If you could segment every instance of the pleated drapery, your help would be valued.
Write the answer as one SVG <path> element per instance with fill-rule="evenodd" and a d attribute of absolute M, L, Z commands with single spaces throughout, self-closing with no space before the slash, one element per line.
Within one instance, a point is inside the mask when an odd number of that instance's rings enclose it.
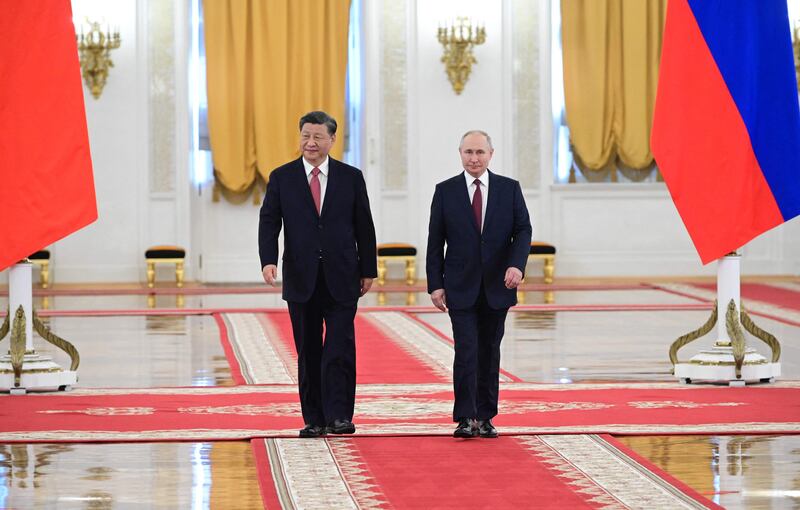
<path fill-rule="evenodd" d="M 629 179 L 638 180 L 649 173 L 654 163 L 649 143 L 657 85 L 662 36 L 666 10 L 666 0 L 561 0 L 563 61 L 566 116 L 575 161 L 588 180 L 597 180 L 597 174 L 606 175 L 612 167 L 618 167 Z"/>
<path fill-rule="evenodd" d="M 206 54 L 209 134 L 216 181 L 224 190 L 237 194 L 249 192 L 259 175 L 266 181 L 272 168 L 299 156 L 298 120 L 303 114 L 315 110 L 325 110 L 337 120 L 339 137 L 330 154 L 335 158 L 341 158 L 344 136 L 345 98 L 350 0 L 205 0 L 203 5 Z"/>

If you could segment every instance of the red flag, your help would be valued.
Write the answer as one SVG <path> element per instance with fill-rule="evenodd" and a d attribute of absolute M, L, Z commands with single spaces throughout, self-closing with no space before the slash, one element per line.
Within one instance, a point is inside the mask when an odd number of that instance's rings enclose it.
<path fill-rule="evenodd" d="M 0 270 L 1 270 L 98 219 L 78 55 L 69 0 L 0 0 L 0 117 Z"/>
<path fill-rule="evenodd" d="M 735 250 L 769 229 L 800 215 L 800 114 L 786 0 L 760 0 L 756 2 L 731 2 L 727 0 L 669 0 L 667 13 L 651 143 L 651 148 L 674 202 L 704 264 Z"/>

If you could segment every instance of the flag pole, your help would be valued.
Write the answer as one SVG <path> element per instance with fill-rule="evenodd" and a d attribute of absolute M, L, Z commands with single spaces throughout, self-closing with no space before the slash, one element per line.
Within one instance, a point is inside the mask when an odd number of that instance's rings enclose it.
<path fill-rule="evenodd" d="M 13 395 L 24 394 L 31 389 L 57 389 L 61 391 L 69 390 L 77 382 L 78 352 L 70 343 L 56 336 L 35 314 L 32 304 L 32 264 L 27 260 L 14 264 L 9 270 L 9 309 L 0 329 L 0 342 L 8 334 L 11 345 L 6 355 L 0 355 L 0 388 L 7 389 Z M 69 354 L 72 362 L 69 370 L 65 370 L 48 356 L 39 354 L 35 351 L 33 343 L 33 333 L 34 329 L 47 341 L 57 346 Z"/>
<path fill-rule="evenodd" d="M 674 375 L 683 383 L 701 382 L 724 382 L 732 386 L 743 386 L 748 382 L 774 382 L 775 378 L 780 376 L 780 347 L 775 337 L 755 326 L 741 307 L 740 288 L 740 264 L 741 256 L 734 251 L 718 260 L 717 277 L 717 299 L 712 315 L 703 327 L 676 340 L 670 348 L 670 357 L 674 366 Z M 687 362 L 677 362 L 677 352 L 681 347 L 711 331 L 716 322 L 716 341 L 712 348 L 702 350 Z M 768 360 L 752 348 L 746 345 L 744 329 L 765 342 L 772 348 L 772 360 Z"/>

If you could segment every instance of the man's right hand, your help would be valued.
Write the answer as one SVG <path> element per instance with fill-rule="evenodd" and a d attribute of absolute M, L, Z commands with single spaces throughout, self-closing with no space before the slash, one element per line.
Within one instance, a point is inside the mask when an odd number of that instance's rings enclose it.
<path fill-rule="evenodd" d="M 447 312 L 446 298 L 444 289 L 436 289 L 431 294 L 431 299 L 434 306 L 443 312 Z"/>
<path fill-rule="evenodd" d="M 273 264 L 269 264 L 264 266 L 262 270 L 263 277 L 266 283 L 274 287 L 276 285 L 277 273 L 277 266 Z"/>

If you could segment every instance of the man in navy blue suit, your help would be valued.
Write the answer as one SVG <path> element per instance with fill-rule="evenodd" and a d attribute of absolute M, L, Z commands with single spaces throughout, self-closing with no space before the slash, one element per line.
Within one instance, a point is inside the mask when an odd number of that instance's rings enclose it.
<path fill-rule="evenodd" d="M 487 168 L 494 152 L 491 139 L 486 132 L 474 130 L 463 135 L 459 151 L 465 172 L 437 184 L 432 202 L 429 229 L 426 267 L 428 288 L 433 304 L 450 315 L 455 343 L 455 355 L 453 373 L 455 399 L 453 418 L 458 424 L 453 437 L 498 437 L 491 419 L 497 415 L 499 381 L 500 345 L 504 332 L 504 323 L 509 308 L 516 304 L 516 288 L 522 280 L 529 252 L 532 230 L 528 212 L 518 181 L 490 172 Z"/>
<path fill-rule="evenodd" d="M 274 285 L 277 277 L 278 237 L 283 223 L 284 236 L 282 297 L 288 304 L 298 358 L 299 393 L 305 426 L 300 432 L 300 437 L 318 437 L 327 434 L 352 434 L 355 430 L 353 420 L 356 380 L 354 320 L 359 297 L 366 293 L 377 275 L 376 238 L 365 182 L 361 170 L 327 156 L 336 139 L 337 122 L 325 112 L 315 111 L 304 115 L 299 121 L 301 157 L 273 170 L 270 176 L 264 201 L 260 211 L 259 248 L 263 277 L 267 284 Z"/>

